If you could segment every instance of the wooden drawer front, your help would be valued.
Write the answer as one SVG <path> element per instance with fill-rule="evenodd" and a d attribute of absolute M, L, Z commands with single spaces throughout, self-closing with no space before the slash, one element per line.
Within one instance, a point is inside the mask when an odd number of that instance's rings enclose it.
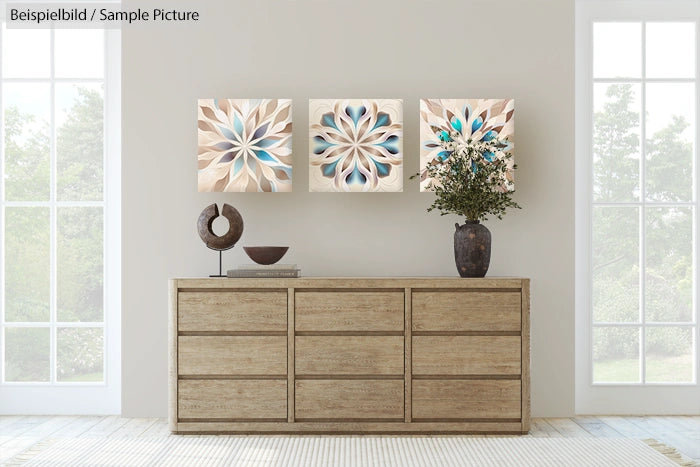
<path fill-rule="evenodd" d="M 297 336 L 295 342 L 295 372 L 299 375 L 404 375 L 404 336 Z"/>
<path fill-rule="evenodd" d="M 278 421 L 287 421 L 287 382 L 283 380 L 227 380 L 223 381 L 211 380 L 180 380 L 178 384 L 178 419 L 274 419 Z"/>
<path fill-rule="evenodd" d="M 287 331 L 287 292 L 231 292 L 179 292 L 178 297 L 178 330 L 183 331 Z"/>
<path fill-rule="evenodd" d="M 296 420 L 313 419 L 347 419 L 351 420 L 368 419 L 393 419 L 403 421 L 404 409 L 404 384 L 402 380 L 297 380 L 295 384 L 295 416 Z"/>
<path fill-rule="evenodd" d="M 295 325 L 297 331 L 403 331 L 404 325 L 404 292 L 296 292 L 295 297 Z"/>
<path fill-rule="evenodd" d="M 287 338 L 283 336 L 179 336 L 178 341 L 178 375 L 287 375 Z"/>
<path fill-rule="evenodd" d="M 519 332 L 521 328 L 521 292 L 454 292 L 428 291 L 412 293 L 412 331 L 514 331 Z"/>
<path fill-rule="evenodd" d="M 521 338 L 517 336 L 413 336 L 412 372 L 416 375 L 519 375 L 521 371 Z"/>
<path fill-rule="evenodd" d="M 414 419 L 521 419 L 521 380 L 414 380 L 412 384 L 412 415 Z"/>

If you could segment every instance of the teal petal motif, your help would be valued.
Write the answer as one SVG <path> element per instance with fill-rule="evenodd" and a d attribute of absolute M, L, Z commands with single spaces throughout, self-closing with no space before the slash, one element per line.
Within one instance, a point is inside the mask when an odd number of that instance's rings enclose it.
<path fill-rule="evenodd" d="M 498 133 L 492 130 L 490 130 L 482 137 L 482 141 L 486 141 L 487 142 L 492 140 L 498 136 Z"/>
<path fill-rule="evenodd" d="M 228 128 L 220 125 L 218 126 L 221 132 L 224 137 L 230 140 L 236 141 L 240 141 L 236 138 L 236 135 Z"/>
<path fill-rule="evenodd" d="M 366 181 L 366 180 L 365 176 L 361 173 L 356 165 L 353 170 L 348 179 L 347 180 L 348 185 L 353 184 L 364 185 Z"/>
<path fill-rule="evenodd" d="M 238 135 L 242 135 L 243 133 L 243 124 L 236 114 L 235 116 L 234 114 L 234 130 Z"/>
<path fill-rule="evenodd" d="M 265 151 L 261 150 L 256 150 L 254 151 L 258 159 L 264 162 L 271 162 L 275 163 L 277 162 L 270 154 Z"/>
<path fill-rule="evenodd" d="M 390 135 L 384 142 L 378 144 L 381 146 L 385 148 L 392 154 L 396 154 L 400 151 L 399 150 L 398 146 L 399 140 L 398 136 L 394 135 Z"/>
<path fill-rule="evenodd" d="M 335 122 L 334 115 L 330 112 L 323 115 L 321 121 L 322 124 L 328 127 L 332 127 L 336 130 L 340 131 Z"/>
<path fill-rule="evenodd" d="M 389 164 L 385 164 L 378 162 L 375 160 L 373 160 L 374 164 L 377 169 L 378 175 L 380 177 L 385 177 L 389 175 L 391 168 Z"/>
<path fill-rule="evenodd" d="M 240 157 L 235 160 L 232 170 L 232 172 L 234 175 L 238 173 L 242 168 L 244 164 L 243 158 Z"/>
<path fill-rule="evenodd" d="M 356 126 L 358 122 L 361 117 L 365 114 L 366 110 L 367 109 L 363 106 L 358 107 L 348 106 L 346 109 L 347 114 L 351 117 Z"/>
<path fill-rule="evenodd" d="M 370 131 L 374 131 L 376 129 L 380 127 L 389 125 L 391 123 L 389 115 L 385 113 L 381 112 L 379 112 L 377 116 L 377 120 L 375 124 Z"/>
<path fill-rule="evenodd" d="M 476 132 L 477 131 L 482 127 L 483 123 L 483 119 L 479 116 L 480 117 L 475 118 L 472 124 L 472 133 Z"/>
<path fill-rule="evenodd" d="M 336 166 L 337 166 L 340 159 L 339 159 L 334 162 L 327 164 L 322 165 L 321 168 L 323 175 L 327 177 L 333 177 L 334 175 Z"/>
<path fill-rule="evenodd" d="M 329 148 L 337 144 L 326 141 L 323 137 L 319 136 L 314 136 L 314 154 L 321 154 Z"/>

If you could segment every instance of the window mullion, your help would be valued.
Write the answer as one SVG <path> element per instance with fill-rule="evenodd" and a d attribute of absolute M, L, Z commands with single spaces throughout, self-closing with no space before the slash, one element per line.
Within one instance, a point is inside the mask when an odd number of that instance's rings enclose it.
<path fill-rule="evenodd" d="M 55 35 L 53 27 L 50 31 L 50 114 L 49 118 L 50 126 L 50 194 L 49 202 L 50 218 L 50 329 L 50 383 L 54 384 L 57 380 L 57 330 L 55 324 L 57 320 L 57 257 L 56 253 L 57 239 L 57 228 L 56 189 L 57 175 L 55 117 Z"/>
<path fill-rule="evenodd" d="M 640 84 L 644 82 L 651 83 L 694 83 L 696 79 L 692 78 L 667 78 L 662 78 L 593 78 L 593 83 L 628 84 Z"/>
<path fill-rule="evenodd" d="M 69 78 L 65 77 L 61 78 L 18 78 L 2 78 L 2 81 L 8 83 L 44 83 L 53 82 L 57 83 L 80 84 L 101 83 L 103 80 L 103 78 Z"/>
<path fill-rule="evenodd" d="M 699 147 L 700 143 L 700 125 L 698 121 L 698 116 L 700 112 L 700 61 L 697 54 L 700 50 L 700 21 L 695 20 L 695 45 L 696 49 L 695 58 L 695 135 L 694 158 L 693 157 L 694 169 L 693 190 L 692 190 L 694 206 L 693 211 L 693 262 L 694 266 L 693 277 L 693 310 L 695 314 L 693 318 L 696 325 L 694 331 L 693 341 L 694 345 L 693 352 L 693 371 L 693 382 L 697 384 L 700 373 L 700 344 L 699 340 L 700 326 L 699 298 L 698 289 L 697 274 L 700 267 L 698 251 L 698 216 L 698 182 L 700 175 L 700 151 Z"/>
<path fill-rule="evenodd" d="M 646 182 L 645 178 L 646 160 L 646 23 L 644 20 L 641 25 L 641 76 L 640 103 L 641 107 L 640 118 L 640 215 L 640 287 L 639 291 L 640 295 L 639 301 L 640 307 L 640 321 L 642 325 L 640 329 L 640 379 L 642 384 L 646 383 L 646 309 L 645 305 L 646 287 Z"/>
<path fill-rule="evenodd" d="M 594 336 L 593 332 L 594 326 L 593 299 L 593 280 L 592 276 L 593 258 L 593 214 L 595 202 L 594 199 L 594 185 L 595 181 L 594 170 L 594 137 L 595 125 L 594 92 L 595 84 L 593 68 L 594 34 L 594 21 L 588 21 L 588 31 L 589 37 L 586 63 L 589 64 L 590 80 L 587 84 L 587 89 L 590 98 L 589 103 L 590 114 L 588 120 L 589 127 L 587 131 L 587 136 L 590 152 L 588 155 L 590 165 L 587 166 L 589 177 L 587 185 L 587 203 L 586 207 L 588 217 L 586 237 L 587 258 L 587 265 L 586 290 L 588 298 L 588 327 L 587 331 L 588 357 L 587 367 L 588 375 L 588 381 L 594 383 Z"/>
<path fill-rule="evenodd" d="M 645 327 L 689 327 L 693 328 L 696 324 L 693 322 L 652 322 L 650 323 L 645 323 Z M 637 322 L 595 322 L 592 327 L 640 327 L 641 323 Z"/>

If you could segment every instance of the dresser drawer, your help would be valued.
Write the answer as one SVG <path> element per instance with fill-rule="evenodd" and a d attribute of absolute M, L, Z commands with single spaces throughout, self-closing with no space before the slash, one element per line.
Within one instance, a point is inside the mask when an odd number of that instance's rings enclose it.
<path fill-rule="evenodd" d="M 180 380 L 178 390 L 178 419 L 269 419 L 277 421 L 287 421 L 287 383 L 283 380 L 226 380 L 222 381 L 212 380 Z"/>
<path fill-rule="evenodd" d="M 295 372 L 299 375 L 404 375 L 404 336 L 297 336 L 295 340 Z"/>
<path fill-rule="evenodd" d="M 279 291 L 263 292 L 179 292 L 178 297 L 178 331 L 287 331 L 287 293 Z"/>
<path fill-rule="evenodd" d="M 414 336 L 412 342 L 412 371 L 414 375 L 521 375 L 521 338 L 517 336 Z"/>
<path fill-rule="evenodd" d="M 521 328 L 521 296 L 520 292 L 422 291 L 412 293 L 412 331 L 506 331 L 519 332 Z"/>
<path fill-rule="evenodd" d="M 404 331 L 404 292 L 296 292 L 295 297 L 295 327 L 297 331 Z"/>
<path fill-rule="evenodd" d="M 178 341 L 178 375 L 287 375 L 287 338 L 283 336 L 179 336 Z"/>
<path fill-rule="evenodd" d="M 295 419 L 299 421 L 311 419 L 378 420 L 390 420 L 403 421 L 404 411 L 404 387 L 403 380 L 303 380 L 295 382 Z"/>
<path fill-rule="evenodd" d="M 412 419 L 521 419 L 521 380 L 413 380 L 412 385 Z"/>

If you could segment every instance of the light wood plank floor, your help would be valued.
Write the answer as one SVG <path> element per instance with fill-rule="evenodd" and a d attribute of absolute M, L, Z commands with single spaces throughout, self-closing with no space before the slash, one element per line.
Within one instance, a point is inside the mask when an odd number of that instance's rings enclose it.
<path fill-rule="evenodd" d="M 152 418 L 124 418 L 116 416 L 0 416 L 0 463 L 11 458 L 41 440 L 56 437 L 171 437 L 165 420 Z M 675 448 L 686 456 L 700 463 L 700 416 L 659 416 L 637 417 L 600 416 L 592 417 L 533 419 L 529 437 L 616 437 L 646 439 L 652 438 Z"/>

